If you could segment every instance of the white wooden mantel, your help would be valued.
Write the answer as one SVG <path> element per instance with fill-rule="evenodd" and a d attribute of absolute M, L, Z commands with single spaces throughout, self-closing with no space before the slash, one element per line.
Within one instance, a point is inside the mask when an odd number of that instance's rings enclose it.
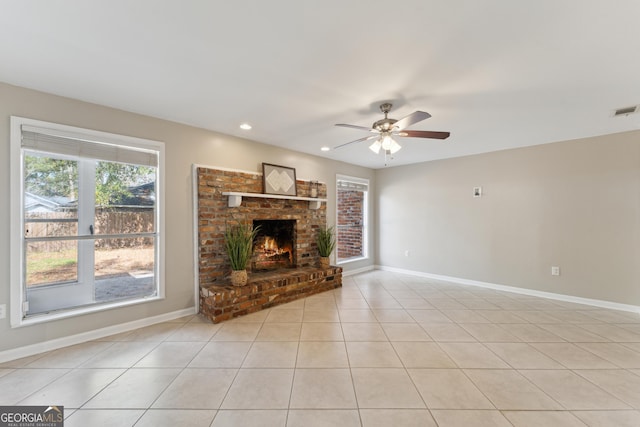
<path fill-rule="evenodd" d="M 263 198 L 270 199 L 300 200 L 309 202 L 309 208 L 313 210 L 319 209 L 322 203 L 327 201 L 327 199 L 304 197 L 291 196 L 256 193 L 230 192 L 223 192 L 222 195 L 228 196 L 228 207 L 237 207 L 241 205 L 243 197 Z"/>

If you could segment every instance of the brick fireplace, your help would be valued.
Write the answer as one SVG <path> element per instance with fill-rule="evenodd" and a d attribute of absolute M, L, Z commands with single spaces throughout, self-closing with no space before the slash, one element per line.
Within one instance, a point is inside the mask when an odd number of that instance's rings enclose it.
<path fill-rule="evenodd" d="M 229 207 L 229 196 L 222 194 L 228 192 L 262 194 L 262 174 L 250 173 L 199 167 L 197 171 L 198 213 L 198 260 L 200 295 L 200 312 L 208 317 L 215 323 L 341 286 L 342 268 L 332 267 L 326 270 L 319 268 L 319 258 L 315 241 L 317 230 L 326 226 L 326 204 L 322 202 L 317 209 L 310 208 L 310 201 L 243 196 L 240 206 Z M 260 225 L 260 231 L 254 242 L 254 253 L 249 271 L 249 284 L 241 288 L 232 287 L 227 279 L 231 270 L 224 248 L 224 232 L 226 225 L 239 222 Z M 311 197 L 311 182 L 296 180 L 297 197 Z M 326 198 L 326 184 L 319 184 L 318 199 Z"/>

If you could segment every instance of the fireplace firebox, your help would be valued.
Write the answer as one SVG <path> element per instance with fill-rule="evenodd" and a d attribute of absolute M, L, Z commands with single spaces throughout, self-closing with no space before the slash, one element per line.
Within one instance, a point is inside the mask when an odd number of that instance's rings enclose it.
<path fill-rule="evenodd" d="M 252 261 L 251 266 L 252 270 L 270 270 L 284 268 L 295 268 L 296 226 L 296 220 L 253 220 L 253 227 L 260 227 L 254 240 Z"/>

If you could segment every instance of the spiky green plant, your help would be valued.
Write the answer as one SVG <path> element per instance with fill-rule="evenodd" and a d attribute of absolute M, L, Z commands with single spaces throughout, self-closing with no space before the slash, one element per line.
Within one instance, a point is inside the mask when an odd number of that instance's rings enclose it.
<path fill-rule="evenodd" d="M 329 257 L 335 248 L 336 242 L 334 234 L 334 230 L 333 226 L 329 227 L 322 228 L 318 230 L 317 239 L 316 238 L 319 253 L 321 257 Z"/>
<path fill-rule="evenodd" d="M 230 260 L 232 270 L 245 270 L 248 263 L 251 257 L 253 248 L 253 241 L 256 235 L 259 230 L 260 226 L 254 228 L 251 224 L 239 224 L 227 226 L 224 233 L 225 243 L 225 247 Z"/>

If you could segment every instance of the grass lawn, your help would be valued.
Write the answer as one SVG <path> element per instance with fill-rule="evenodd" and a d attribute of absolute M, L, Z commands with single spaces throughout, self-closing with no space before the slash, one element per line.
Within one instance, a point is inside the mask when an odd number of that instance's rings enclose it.
<path fill-rule="evenodd" d="M 27 257 L 27 286 L 31 286 L 77 280 L 77 250 L 63 250 L 49 252 L 28 252 Z M 101 277 L 123 275 L 136 271 L 153 271 L 154 253 L 153 247 L 144 247 L 140 248 L 100 249 L 95 251 L 95 278 Z"/>

